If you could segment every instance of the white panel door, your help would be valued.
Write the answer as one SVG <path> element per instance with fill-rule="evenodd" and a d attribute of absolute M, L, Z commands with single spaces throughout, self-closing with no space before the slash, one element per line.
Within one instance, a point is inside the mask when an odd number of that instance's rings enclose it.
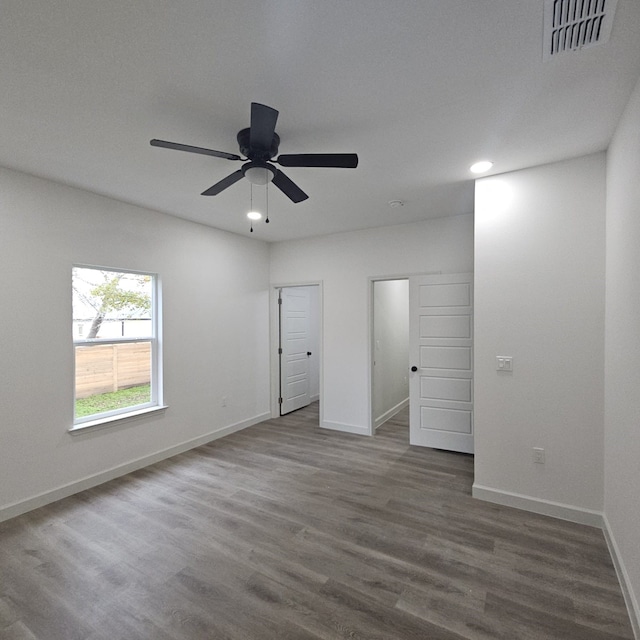
<path fill-rule="evenodd" d="M 472 274 L 453 274 L 449 275 L 417 276 L 409 278 L 410 316 L 410 444 L 473 454 L 473 322 L 472 311 L 473 307 Z"/>
<path fill-rule="evenodd" d="M 281 288 L 280 296 L 280 415 L 294 411 L 310 404 L 309 377 L 309 358 L 311 354 L 309 350 L 310 312 L 310 293 L 307 288 L 299 287 Z"/>

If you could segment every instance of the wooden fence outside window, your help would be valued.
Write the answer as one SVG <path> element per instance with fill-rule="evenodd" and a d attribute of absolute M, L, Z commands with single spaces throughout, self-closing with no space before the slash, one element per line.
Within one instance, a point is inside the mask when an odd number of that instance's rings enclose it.
<path fill-rule="evenodd" d="M 151 342 L 146 342 L 82 346 L 76 347 L 76 398 L 78 399 L 149 383 L 151 376 Z"/>

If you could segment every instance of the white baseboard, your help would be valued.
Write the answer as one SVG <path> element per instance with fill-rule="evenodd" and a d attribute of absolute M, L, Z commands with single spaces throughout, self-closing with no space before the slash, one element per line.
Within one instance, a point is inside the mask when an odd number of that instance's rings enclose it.
<path fill-rule="evenodd" d="M 395 406 L 387 411 L 379 417 L 375 419 L 374 424 L 374 430 L 377 430 L 380 426 L 393 417 L 402 410 L 409 406 L 409 398 L 406 398 Z"/>
<path fill-rule="evenodd" d="M 640 606 L 637 598 L 635 594 L 627 571 L 605 512 L 603 519 L 604 524 L 603 531 L 622 591 L 629 615 L 631 624 L 636 640 L 640 640 Z"/>
<path fill-rule="evenodd" d="M 525 495 L 502 491 L 479 485 L 474 483 L 472 490 L 472 497 L 493 503 L 516 508 L 573 522 L 600 528 L 603 528 L 603 513 L 561 503 L 540 499 Z"/>
<path fill-rule="evenodd" d="M 323 421 L 320 425 L 321 429 L 322 428 L 361 435 L 370 435 L 369 431 L 367 427 L 334 422 L 327 421 Z"/>
<path fill-rule="evenodd" d="M 314 394 L 316 395 L 311 395 L 310 399 L 311 403 L 318 401 L 320 399 L 320 395 L 318 394 Z"/>
<path fill-rule="evenodd" d="M 216 430 L 157 452 L 67 484 L 32 497 L 0 508 L 0 522 L 15 517 L 32 510 L 41 507 L 79 492 L 96 486 L 173 456 L 259 423 L 270 418 L 270 413 L 267 412 L 254 417 Z"/>

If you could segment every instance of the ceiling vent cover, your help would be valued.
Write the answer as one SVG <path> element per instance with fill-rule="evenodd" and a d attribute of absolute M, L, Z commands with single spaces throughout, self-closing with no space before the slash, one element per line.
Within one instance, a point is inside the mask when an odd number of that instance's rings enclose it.
<path fill-rule="evenodd" d="M 577 51 L 585 47 L 606 43 L 610 36 L 614 13 L 616 8 L 617 0 L 545 0 L 544 17 L 544 28 L 543 59 L 547 60 L 556 55 L 563 52 Z"/>

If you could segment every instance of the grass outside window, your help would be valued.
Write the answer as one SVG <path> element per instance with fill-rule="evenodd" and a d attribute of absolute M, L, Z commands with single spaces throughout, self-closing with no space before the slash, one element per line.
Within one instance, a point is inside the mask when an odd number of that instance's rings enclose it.
<path fill-rule="evenodd" d="M 77 399 L 75 408 L 76 416 L 79 418 L 142 404 L 150 403 L 151 393 L 150 383 L 113 392 L 93 395 L 85 398 Z"/>

